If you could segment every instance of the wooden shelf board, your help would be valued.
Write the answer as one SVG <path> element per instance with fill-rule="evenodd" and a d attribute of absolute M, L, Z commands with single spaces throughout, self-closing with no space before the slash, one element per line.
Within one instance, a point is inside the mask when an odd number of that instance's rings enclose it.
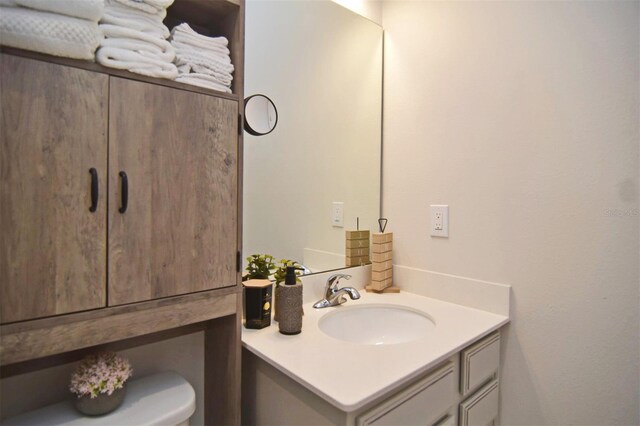
<path fill-rule="evenodd" d="M 29 51 L 2 46 L 0 46 L 0 52 L 17 56 L 54 63 L 61 65 L 73 67 L 123 78 L 155 84 L 192 92 L 224 98 L 236 101 L 240 101 L 238 94 L 229 94 L 214 90 L 160 78 L 149 77 L 123 70 L 105 67 L 97 63 L 88 61 L 65 58 Z"/>
<path fill-rule="evenodd" d="M 0 345 L 0 364 L 4 365 L 53 355 L 175 328 L 237 313 L 237 300 L 241 293 L 238 286 L 228 288 L 117 307 L 107 308 L 46 319 L 28 321 L 0 326 L 2 338 Z"/>

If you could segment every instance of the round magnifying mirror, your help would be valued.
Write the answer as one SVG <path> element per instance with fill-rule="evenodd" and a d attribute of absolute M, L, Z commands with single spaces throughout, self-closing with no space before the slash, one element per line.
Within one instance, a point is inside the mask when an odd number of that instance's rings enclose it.
<path fill-rule="evenodd" d="M 266 95 L 256 94 L 245 99 L 244 106 L 244 129 L 250 134 L 256 136 L 260 136 L 268 134 L 276 127 L 278 119 L 278 114 L 274 104 Z"/>

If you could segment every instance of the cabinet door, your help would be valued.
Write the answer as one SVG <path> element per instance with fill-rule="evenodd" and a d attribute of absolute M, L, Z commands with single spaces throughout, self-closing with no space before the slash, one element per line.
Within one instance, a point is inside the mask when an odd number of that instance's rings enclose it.
<path fill-rule="evenodd" d="M 0 126 L 0 230 L 2 237 L 0 248 L 0 316 L 3 323 L 102 307 L 106 304 L 106 230 L 107 112 L 108 76 L 64 66 L 3 54 L 0 58 L 0 95 L 2 112 Z M 91 213 L 91 168 L 96 168 L 99 197 L 96 210 Z"/>
<path fill-rule="evenodd" d="M 486 385 L 466 400 L 460 404 L 460 426 L 473 426 L 477 425 L 482 426 L 492 424 L 497 416 L 499 409 L 499 385 L 498 380 L 493 380 Z"/>
<path fill-rule="evenodd" d="M 461 353 L 461 380 L 460 382 L 461 392 L 464 397 L 492 378 L 496 376 L 500 362 L 500 332 L 498 331 L 465 349 Z"/>
<path fill-rule="evenodd" d="M 237 127 L 238 105 L 236 101 L 119 78 L 111 77 L 110 88 L 109 163 L 110 174 L 109 229 L 109 305 L 116 305 L 236 285 L 235 259 L 237 246 Z M 120 172 L 126 173 L 128 184 L 128 203 L 126 211 L 122 212 L 123 178 Z"/>

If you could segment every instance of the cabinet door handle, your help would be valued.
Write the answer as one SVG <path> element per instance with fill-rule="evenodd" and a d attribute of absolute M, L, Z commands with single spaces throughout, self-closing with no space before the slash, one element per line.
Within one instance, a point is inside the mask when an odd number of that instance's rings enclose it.
<path fill-rule="evenodd" d="M 99 195 L 99 191 L 98 174 L 96 168 L 90 168 L 89 172 L 91 175 L 91 206 L 89 209 L 90 212 L 95 212 L 97 209 Z"/>
<path fill-rule="evenodd" d="M 128 202 L 128 179 L 127 174 L 123 171 L 119 171 L 119 175 L 121 178 L 121 206 L 118 211 L 122 214 L 127 210 Z"/>

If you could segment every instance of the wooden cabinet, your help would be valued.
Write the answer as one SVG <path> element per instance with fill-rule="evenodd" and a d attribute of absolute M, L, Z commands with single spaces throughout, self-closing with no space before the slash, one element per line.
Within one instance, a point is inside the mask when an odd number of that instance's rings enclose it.
<path fill-rule="evenodd" d="M 169 8 L 164 22 L 170 27 L 186 21 L 202 34 L 227 37 L 235 70 L 231 94 L 104 67 L 93 63 L 0 47 L 0 234 L 0 372 L 3 377 L 76 360 L 98 349 L 118 350 L 182 334 L 205 331 L 204 400 L 205 424 L 238 424 L 240 420 L 240 358 L 241 288 L 236 256 L 240 251 L 241 236 L 242 136 L 238 122 L 242 120 L 244 41 L 244 0 L 179 0 Z"/>
<path fill-rule="evenodd" d="M 117 76 L 88 69 L 95 65 L 14 52 L 0 54 L 0 93 L 2 104 L 0 158 L 0 231 L 4 239 L 0 245 L 0 363 L 2 376 L 76 360 L 97 348 L 115 350 L 195 331 L 205 331 L 205 419 L 208 424 L 239 424 L 241 286 L 236 257 L 241 239 L 238 220 L 240 209 L 241 136 L 239 132 L 239 96 L 217 94 L 175 83 Z"/>
<path fill-rule="evenodd" d="M 2 196 L 0 224 L 3 234 L 0 280 L 2 292 L 2 323 L 150 300 L 237 285 L 236 254 L 238 250 L 238 101 L 91 72 L 70 67 L 2 54 L 2 82 Z M 96 197 L 96 210 L 91 212 L 92 196 Z"/>
<path fill-rule="evenodd" d="M 235 101 L 119 78 L 111 77 L 110 89 L 109 156 L 109 305 L 116 305 L 236 285 L 237 219 L 237 177 L 238 159 L 237 136 L 238 105 Z M 128 201 L 126 211 L 122 208 L 125 175 Z"/>
<path fill-rule="evenodd" d="M 2 54 L 0 58 L 0 95 L 2 112 L 0 124 L 0 228 L 2 235 L 0 247 L 0 322 L 6 323 L 104 307 L 106 303 L 106 217 L 108 76 L 78 69 Z M 96 210 L 91 213 L 92 179 L 97 179 L 93 195 L 97 200 Z M 95 170 L 95 178 L 90 173 L 90 168 Z"/>

